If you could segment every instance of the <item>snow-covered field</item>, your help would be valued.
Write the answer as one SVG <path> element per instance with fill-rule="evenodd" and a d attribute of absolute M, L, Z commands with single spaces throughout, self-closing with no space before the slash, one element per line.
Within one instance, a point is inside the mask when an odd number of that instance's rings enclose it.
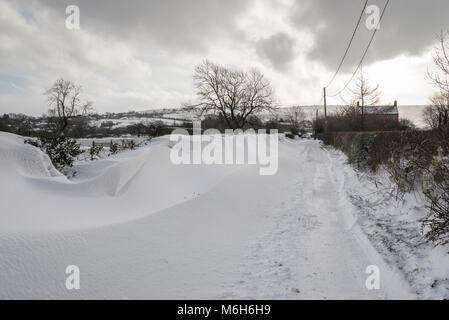
<path fill-rule="evenodd" d="M 172 126 L 170 125 L 176 126 L 183 125 L 187 121 L 183 119 L 179 120 L 163 118 L 152 117 L 144 118 L 137 118 L 115 119 L 111 119 L 107 118 L 93 121 L 90 122 L 90 125 L 93 126 L 100 127 L 102 124 L 112 122 L 113 124 L 112 129 L 121 128 L 141 123 L 147 125 L 153 122 L 160 122 L 165 125 Z"/>
<path fill-rule="evenodd" d="M 139 149 L 96 161 L 78 162 L 75 167 L 76 178 L 68 180 L 54 169 L 47 157 L 37 149 L 23 143 L 23 138 L 0 132 L 0 299 L 34 298 L 62 298 L 215 299 L 259 298 L 274 299 L 341 299 L 444 298 L 449 290 L 445 281 L 438 282 L 437 289 L 428 288 L 432 281 L 449 276 L 447 256 L 439 249 L 426 248 L 413 250 L 399 244 L 391 253 L 383 249 L 384 237 L 379 236 L 374 215 L 367 213 L 356 194 L 361 194 L 366 184 L 347 166 L 342 154 L 322 148 L 318 141 L 279 139 L 279 169 L 276 175 L 261 176 L 256 165 L 172 165 L 168 137 L 157 138 Z M 386 207 L 381 220 L 386 223 L 389 214 L 394 224 L 404 220 L 409 224 L 406 232 L 415 232 L 418 225 L 414 219 L 423 214 L 423 204 L 418 201 L 399 210 Z M 80 290 L 67 290 L 65 285 L 67 265 L 77 265 L 80 270 Z M 380 267 L 380 290 L 368 290 L 364 284 L 368 276 L 365 272 L 370 264 Z M 374 201 L 376 193 L 372 193 L 368 200 Z"/>

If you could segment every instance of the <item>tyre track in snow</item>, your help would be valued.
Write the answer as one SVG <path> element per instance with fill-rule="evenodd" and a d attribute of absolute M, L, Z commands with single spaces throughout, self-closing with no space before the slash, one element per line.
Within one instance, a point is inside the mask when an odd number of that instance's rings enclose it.
<path fill-rule="evenodd" d="M 287 299 L 381 299 L 385 297 L 384 292 L 380 290 L 369 291 L 365 286 L 366 275 L 365 270 L 367 266 L 373 264 L 366 256 L 349 230 L 344 229 L 341 217 L 341 210 L 348 210 L 347 203 L 340 198 L 346 196 L 341 182 L 333 171 L 342 169 L 335 167 L 329 154 L 316 141 L 303 141 L 298 144 L 298 167 L 297 176 L 293 185 L 287 186 L 285 191 L 288 195 L 288 200 L 266 207 L 266 233 L 251 245 L 247 259 L 242 264 L 240 268 L 241 273 L 239 279 L 227 287 L 224 298 Z"/>

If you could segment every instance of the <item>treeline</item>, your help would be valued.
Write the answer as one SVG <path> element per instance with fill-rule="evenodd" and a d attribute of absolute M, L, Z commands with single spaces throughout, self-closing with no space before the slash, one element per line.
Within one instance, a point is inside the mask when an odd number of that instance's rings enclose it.
<path fill-rule="evenodd" d="M 169 134 L 175 127 L 191 127 L 191 122 L 177 122 L 171 125 L 167 125 L 163 122 L 159 120 L 153 120 L 150 118 L 141 117 L 142 122 L 125 126 L 116 126 L 113 120 L 122 118 L 126 115 L 131 117 L 131 113 L 121 113 L 120 116 L 109 114 L 107 120 L 104 115 L 93 114 L 86 116 L 78 116 L 68 119 L 67 126 L 64 130 L 64 136 L 72 138 L 91 138 L 114 137 L 120 137 L 126 135 L 134 135 L 138 136 L 145 135 L 154 137 Z M 21 114 L 6 114 L 0 117 L 0 131 L 8 132 L 24 136 L 33 137 L 38 137 L 42 136 L 47 137 L 57 135 L 57 119 L 50 116 L 33 117 Z M 92 123 L 99 120 L 105 120 L 98 125 L 92 125 Z"/>
<path fill-rule="evenodd" d="M 76 139 L 85 138 L 123 137 L 128 135 L 156 137 L 170 134 L 175 128 L 183 128 L 192 131 L 192 122 L 179 120 L 169 125 L 160 120 L 156 120 L 146 117 L 141 117 L 140 122 L 128 125 L 118 126 L 115 120 L 121 119 L 126 116 L 119 117 L 115 114 L 112 118 L 110 113 L 106 119 L 104 115 L 98 115 L 94 114 L 86 116 L 78 116 L 68 119 L 68 124 L 64 131 L 64 136 Z M 0 131 L 8 132 L 29 137 L 48 137 L 57 135 L 57 124 L 55 119 L 49 116 L 33 117 L 21 114 L 6 114 L 0 117 Z M 298 121 L 285 120 L 281 118 L 264 121 L 253 115 L 243 129 L 252 128 L 256 130 L 261 129 L 276 129 L 280 132 L 290 132 L 297 136 L 305 133 L 307 129 L 311 128 L 312 123 L 304 120 Z M 212 129 L 216 129 L 222 132 L 229 128 L 225 120 L 219 115 L 206 116 L 202 121 L 202 130 Z M 130 116 L 130 113 L 121 113 L 121 115 L 126 115 Z M 92 125 L 93 121 L 99 123 L 98 125 Z"/>

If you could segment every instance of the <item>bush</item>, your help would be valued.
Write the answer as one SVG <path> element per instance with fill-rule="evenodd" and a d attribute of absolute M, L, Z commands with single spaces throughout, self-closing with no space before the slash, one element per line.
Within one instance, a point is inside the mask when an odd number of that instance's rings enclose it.
<path fill-rule="evenodd" d="M 127 140 L 123 139 L 121 142 L 121 148 L 125 150 L 126 149 L 134 150 L 136 148 L 136 144 L 135 144 L 134 140 Z"/>
<path fill-rule="evenodd" d="M 324 119 L 325 118 L 318 118 L 313 121 L 313 130 L 315 134 L 315 135 L 324 133 L 325 126 Z"/>
<path fill-rule="evenodd" d="M 25 140 L 25 144 L 26 143 L 33 145 L 41 149 L 46 152 L 56 169 L 67 175 L 68 173 L 67 169 L 73 167 L 73 163 L 76 157 L 82 153 L 80 149 L 80 145 L 74 139 L 70 139 L 64 136 L 58 137 L 51 137 L 53 138 L 41 137 L 36 140 Z"/>
<path fill-rule="evenodd" d="M 449 244 L 449 158 L 446 157 L 435 162 L 428 172 L 429 172 L 429 178 L 427 187 L 424 191 L 426 197 L 428 201 L 428 206 L 429 212 L 426 218 L 422 220 L 423 228 L 428 230 L 425 235 L 426 239 L 433 242 L 436 245 L 444 245 Z"/>
<path fill-rule="evenodd" d="M 398 125 L 398 130 L 404 131 L 405 130 L 415 130 L 416 128 L 416 126 L 411 120 L 407 119 L 400 119 Z"/>
<path fill-rule="evenodd" d="M 9 130 L 8 125 L 7 127 L 6 121 L 3 120 L 3 118 L 0 118 L 0 131 L 3 131 L 8 132 Z"/>
<path fill-rule="evenodd" d="M 119 147 L 117 143 L 114 143 L 111 139 L 109 147 L 110 155 L 114 155 L 119 152 Z"/>
<path fill-rule="evenodd" d="M 327 145 L 331 145 L 343 151 L 348 157 L 348 162 L 358 169 L 369 170 L 374 173 L 380 168 L 384 169 L 395 186 L 397 197 L 401 197 L 405 193 L 417 190 L 421 187 L 427 201 L 428 213 L 427 217 L 421 221 L 426 239 L 437 245 L 444 245 L 449 243 L 449 129 L 439 129 L 441 130 L 421 131 L 413 130 L 403 131 L 368 133 L 334 133 L 319 134 L 318 137 Z"/>
<path fill-rule="evenodd" d="M 272 120 L 267 121 L 265 125 L 265 129 L 268 130 L 280 130 L 281 126 L 279 121 L 275 119 L 270 119 Z"/>
<path fill-rule="evenodd" d="M 371 143 L 372 145 L 373 135 L 369 134 L 358 134 L 354 136 L 354 137 L 349 149 L 348 156 L 348 162 L 353 165 L 360 169 L 365 169 L 368 167 L 370 151 Z"/>
<path fill-rule="evenodd" d="M 98 159 L 99 157 L 100 152 L 103 150 L 103 146 L 101 145 L 97 145 L 96 146 L 95 141 L 93 141 L 92 144 L 91 148 L 89 149 L 90 159 L 93 160 Z"/>
<path fill-rule="evenodd" d="M 421 167 L 424 172 L 423 179 L 423 191 L 426 197 L 429 211 L 427 217 L 422 220 L 423 228 L 427 240 L 431 241 L 436 245 L 445 245 L 449 244 L 449 128 L 445 128 L 435 131 L 439 142 L 437 152 L 432 158 L 430 162 L 425 158 L 417 163 L 417 166 Z M 427 152 L 424 145 L 420 145 L 418 149 L 425 149 L 421 152 Z"/>
<path fill-rule="evenodd" d="M 296 136 L 301 136 L 305 134 L 306 132 L 306 131 L 303 127 L 295 126 L 291 126 L 289 129 L 292 134 Z"/>

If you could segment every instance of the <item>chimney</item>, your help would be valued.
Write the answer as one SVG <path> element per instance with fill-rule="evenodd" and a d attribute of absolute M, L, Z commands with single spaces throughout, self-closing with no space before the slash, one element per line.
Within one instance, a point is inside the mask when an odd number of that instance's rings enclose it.
<path fill-rule="evenodd" d="M 397 100 L 394 101 L 394 106 L 397 107 Z"/>

